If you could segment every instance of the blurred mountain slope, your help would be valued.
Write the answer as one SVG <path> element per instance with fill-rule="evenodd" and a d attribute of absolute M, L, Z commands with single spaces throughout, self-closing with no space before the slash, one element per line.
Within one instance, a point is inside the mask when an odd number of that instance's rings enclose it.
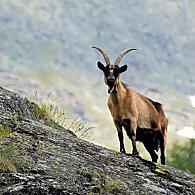
<path fill-rule="evenodd" d="M 127 63 L 129 67 L 128 72 L 122 75 L 122 79 L 141 93 L 153 99 L 164 103 L 164 107 L 170 122 L 170 129 L 177 129 L 187 125 L 191 127 L 194 123 L 193 116 L 195 112 L 187 98 L 189 94 L 195 94 L 195 60 L 194 56 L 195 38 L 195 2 L 188 0 L 177 1 L 172 0 L 146 1 L 126 0 L 121 2 L 105 1 L 73 1 L 69 0 L 63 1 L 32 1 L 27 0 L 15 1 L 0 1 L 0 64 L 1 84 L 9 88 L 13 88 L 17 91 L 26 92 L 28 88 L 38 90 L 45 88 L 52 91 L 55 96 L 64 98 L 63 106 L 72 112 L 80 115 L 98 128 L 93 132 L 92 139 L 101 144 L 117 149 L 117 137 L 106 106 L 107 91 L 103 81 L 103 75 L 96 67 L 97 60 L 103 61 L 101 54 L 91 48 L 92 45 L 100 46 L 108 53 L 112 62 L 122 50 L 129 47 L 138 49 L 137 51 L 127 54 L 120 63 L 123 64 Z M 112 134 L 114 139 L 107 139 Z"/>

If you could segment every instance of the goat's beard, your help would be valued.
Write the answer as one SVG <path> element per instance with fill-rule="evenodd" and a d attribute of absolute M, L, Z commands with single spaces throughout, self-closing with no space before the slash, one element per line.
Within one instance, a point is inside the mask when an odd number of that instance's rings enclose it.
<path fill-rule="evenodd" d="M 117 91 L 115 89 L 115 85 L 111 86 L 108 86 L 108 93 L 112 93 L 113 91 Z"/>

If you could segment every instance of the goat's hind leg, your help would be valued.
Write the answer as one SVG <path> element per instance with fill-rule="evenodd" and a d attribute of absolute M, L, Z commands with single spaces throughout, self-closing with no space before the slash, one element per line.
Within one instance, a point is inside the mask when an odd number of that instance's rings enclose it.
<path fill-rule="evenodd" d="M 119 121 L 114 121 L 115 127 L 117 128 L 119 141 L 120 143 L 120 152 L 124 153 L 125 154 L 126 153 L 124 145 L 124 141 L 123 140 L 124 138 L 123 137 L 122 126 Z"/>
<path fill-rule="evenodd" d="M 165 152 L 164 139 L 161 143 L 160 149 L 161 151 L 161 164 L 164 165 L 165 165 Z"/>
<path fill-rule="evenodd" d="M 165 160 L 166 162 L 165 157 L 165 151 L 166 141 L 165 137 L 161 134 L 160 144 L 161 156 L 161 164 L 164 165 L 165 165 Z"/>
<path fill-rule="evenodd" d="M 152 162 L 157 163 L 158 157 L 158 156 L 154 150 L 149 146 L 146 144 L 144 144 L 145 147 L 149 153 L 152 159 Z"/>
<path fill-rule="evenodd" d="M 162 147 L 161 150 L 161 164 L 164 165 L 165 165 L 165 154 L 164 147 Z"/>

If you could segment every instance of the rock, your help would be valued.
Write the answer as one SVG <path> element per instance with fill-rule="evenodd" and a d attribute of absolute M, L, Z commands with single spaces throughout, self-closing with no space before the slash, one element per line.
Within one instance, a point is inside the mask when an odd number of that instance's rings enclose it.
<path fill-rule="evenodd" d="M 34 104 L 30 102 L 25 98 L 24 99 L 22 98 L 17 94 L 4 89 L 1 86 L 0 88 L 0 110 L 6 111 L 12 114 L 12 115 L 16 115 L 22 117 L 28 118 L 30 119 L 34 118 L 33 113 L 33 106 Z"/>
<path fill-rule="evenodd" d="M 26 99 L 22 98 L 16 94 L 1 88 L 0 91 L 0 102 L 1 106 L 0 117 L 0 122 L 5 129 L 7 128 L 12 130 L 12 133 L 0 138 L 0 152 L 3 147 L 10 147 L 10 144 L 14 143 L 10 151 L 12 151 L 10 159 L 11 163 L 16 167 L 17 171 L 5 170 L 0 169 L 0 194 L 194 194 L 195 190 L 195 176 L 191 174 L 166 166 L 161 166 L 131 155 L 125 155 L 118 152 L 107 149 L 77 138 L 74 134 L 63 128 L 55 128 L 55 126 L 50 126 L 42 120 L 37 120 L 34 116 L 33 104 Z"/>

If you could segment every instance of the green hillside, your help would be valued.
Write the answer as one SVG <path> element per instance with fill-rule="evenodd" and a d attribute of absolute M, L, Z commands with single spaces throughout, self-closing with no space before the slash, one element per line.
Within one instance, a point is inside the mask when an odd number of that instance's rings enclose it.
<path fill-rule="evenodd" d="M 107 90 L 103 82 L 103 74 L 95 67 L 98 60 L 104 62 L 102 56 L 95 50 L 91 48 L 92 45 L 101 46 L 109 55 L 112 62 L 122 50 L 129 47 L 138 49 L 137 51 L 128 54 L 122 59 L 121 64 L 127 63 L 129 67 L 128 71 L 122 76 L 122 80 L 130 85 L 141 93 L 153 99 L 163 103 L 170 125 L 168 145 L 177 137 L 175 131 L 186 126 L 194 126 L 195 122 L 194 116 L 195 111 L 186 96 L 195 93 L 195 60 L 194 56 L 195 42 L 195 2 L 190 0 L 161 0 L 157 1 L 153 0 L 110 1 L 102 0 L 85 1 L 57 0 L 40 1 L 26 0 L 14 1 L 0 1 L 0 85 L 18 91 L 26 96 L 29 96 L 28 90 L 38 90 L 41 97 L 45 95 L 43 91 L 51 92 L 58 99 L 63 99 L 60 105 L 70 112 L 80 115 L 91 126 L 95 126 L 89 139 L 113 149 L 118 150 L 118 143 L 116 131 L 110 118 L 106 103 L 107 99 Z"/>

